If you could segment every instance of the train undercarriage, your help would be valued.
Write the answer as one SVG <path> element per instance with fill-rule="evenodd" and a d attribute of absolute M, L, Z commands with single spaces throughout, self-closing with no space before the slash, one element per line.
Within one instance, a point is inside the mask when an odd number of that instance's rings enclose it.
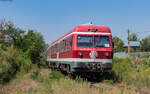
<path fill-rule="evenodd" d="M 98 62 L 90 62 L 86 63 L 80 62 L 76 63 L 78 62 L 70 63 L 54 62 L 46 62 L 46 63 L 49 68 L 59 70 L 64 73 L 71 74 L 102 74 L 106 72 L 111 72 L 113 65 L 113 63 L 105 63 L 103 64 L 102 62 L 96 63 Z"/>

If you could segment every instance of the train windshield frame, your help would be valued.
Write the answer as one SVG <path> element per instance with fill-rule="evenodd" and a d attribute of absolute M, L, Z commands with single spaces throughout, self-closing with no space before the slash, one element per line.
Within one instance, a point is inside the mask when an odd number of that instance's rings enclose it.
<path fill-rule="evenodd" d="M 109 48 L 110 46 L 110 40 L 109 36 L 105 35 L 78 35 L 77 38 L 77 47 L 97 47 L 100 48 L 98 47 Z"/>
<path fill-rule="evenodd" d="M 80 47 L 93 47 L 93 36 L 91 35 L 78 35 L 77 38 L 77 46 Z"/>

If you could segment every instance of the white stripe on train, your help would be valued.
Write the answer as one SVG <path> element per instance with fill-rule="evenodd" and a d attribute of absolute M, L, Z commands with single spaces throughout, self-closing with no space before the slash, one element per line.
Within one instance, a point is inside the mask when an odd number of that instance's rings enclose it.
<path fill-rule="evenodd" d="M 106 63 L 113 63 L 113 60 L 111 59 L 87 59 L 73 58 L 64 58 L 58 59 L 54 59 L 50 58 L 52 59 L 47 59 L 47 61 L 54 62 L 86 62 L 84 63 L 89 62 L 102 62 L 103 64 Z"/>

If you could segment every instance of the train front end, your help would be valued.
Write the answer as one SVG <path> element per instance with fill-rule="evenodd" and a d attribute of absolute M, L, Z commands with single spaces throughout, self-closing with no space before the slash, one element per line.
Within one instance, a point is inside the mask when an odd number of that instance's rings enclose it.
<path fill-rule="evenodd" d="M 111 32 L 109 28 L 105 26 L 89 25 L 83 26 L 85 25 L 81 26 L 83 25 L 76 27 L 76 28 L 74 32 L 73 39 L 73 53 L 74 63 L 72 63 L 72 71 L 79 72 L 108 72 L 112 70 L 113 64 L 113 46 Z"/>

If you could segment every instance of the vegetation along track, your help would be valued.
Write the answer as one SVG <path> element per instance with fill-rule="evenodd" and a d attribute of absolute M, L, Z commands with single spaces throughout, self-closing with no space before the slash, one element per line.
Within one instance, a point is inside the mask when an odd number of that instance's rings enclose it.
<path fill-rule="evenodd" d="M 136 92 L 138 94 L 150 94 L 150 92 L 144 91 L 139 90 L 135 88 L 124 86 L 126 85 L 118 85 L 117 84 L 118 88 L 123 89 L 132 90 Z M 99 92 L 104 92 L 104 88 L 100 86 L 100 83 L 91 83 L 90 85 L 90 89 L 91 88 L 98 91 Z"/>

